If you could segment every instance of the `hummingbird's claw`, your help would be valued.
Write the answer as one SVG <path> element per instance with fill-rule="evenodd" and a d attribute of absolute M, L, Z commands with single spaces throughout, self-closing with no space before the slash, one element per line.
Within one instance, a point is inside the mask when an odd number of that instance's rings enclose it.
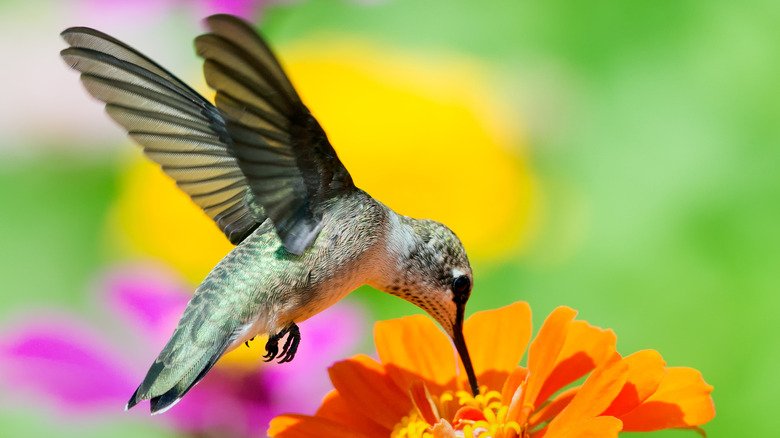
<path fill-rule="evenodd" d="M 263 357 L 265 362 L 271 361 L 278 356 L 278 341 L 286 334 L 286 329 L 280 332 L 269 337 L 267 342 L 265 348 L 267 352 Z"/>
<path fill-rule="evenodd" d="M 296 324 L 293 323 L 278 333 L 270 336 L 266 344 L 267 353 L 263 356 L 265 361 L 268 362 L 274 360 L 277 356 L 281 357 L 279 363 L 290 362 L 294 357 L 300 342 L 300 331 Z M 288 335 L 280 355 L 279 352 L 278 343 L 284 335 Z"/>
<path fill-rule="evenodd" d="M 278 363 L 283 363 L 292 361 L 297 351 L 298 346 L 300 342 L 300 333 L 299 329 L 296 324 L 292 323 L 290 327 L 285 331 L 289 334 L 285 343 L 281 354 L 282 358 Z"/>
<path fill-rule="evenodd" d="M 269 362 L 275 358 L 278 352 L 278 348 L 274 346 L 269 348 L 268 344 L 266 347 L 267 352 L 263 357 L 265 362 Z"/>

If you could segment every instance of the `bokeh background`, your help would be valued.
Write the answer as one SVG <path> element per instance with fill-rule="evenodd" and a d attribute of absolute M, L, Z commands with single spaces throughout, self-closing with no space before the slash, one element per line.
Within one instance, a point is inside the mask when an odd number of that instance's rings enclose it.
<path fill-rule="evenodd" d="M 780 51 L 780 3 L 773 1 L 474 1 L 464 0 L 284 1 L 200 1 L 2 0 L 0 4 L 0 82 L 5 96 L 0 111 L 0 338 L 7 339 L 24 327 L 63 319 L 113 339 L 115 332 L 101 296 L 101 277 L 129 265 L 164 273 L 189 291 L 230 248 L 215 226 L 147 162 L 59 58 L 59 32 L 72 25 L 93 26 L 128 42 L 209 96 L 190 40 L 202 31 L 200 19 L 212 12 L 235 12 L 257 23 L 276 49 L 308 106 L 321 122 L 358 185 L 403 214 L 446 221 L 461 237 L 470 254 L 476 278 L 469 313 L 526 299 L 532 306 L 536 327 L 555 306 L 569 305 L 591 324 L 616 330 L 620 353 L 656 348 L 671 366 L 695 366 L 713 386 L 717 417 L 704 428 L 710 436 L 779 436 L 777 417 L 780 311 L 780 146 Z M 6 385 L 0 395 L 0 437 L 56 436 L 63 437 L 174 437 L 185 433 L 173 423 L 141 412 L 121 413 L 121 405 L 68 409 L 43 386 Z M 362 337 L 348 353 L 371 350 L 372 321 L 419 312 L 414 306 L 364 287 L 346 299 L 362 320 Z M 258 344 L 227 361 L 252 367 L 263 348 Z M 137 380 L 157 350 L 138 352 Z M 655 433 L 657 437 L 696 436 L 690 430 Z M 72 382 L 77 387 L 97 385 L 86 379 Z"/>

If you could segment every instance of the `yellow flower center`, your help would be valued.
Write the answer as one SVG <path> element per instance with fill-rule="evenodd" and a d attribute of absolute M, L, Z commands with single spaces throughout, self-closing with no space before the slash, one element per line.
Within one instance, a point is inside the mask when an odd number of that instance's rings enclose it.
<path fill-rule="evenodd" d="M 521 426 L 515 421 L 506 421 L 509 407 L 501 403 L 501 394 L 496 391 L 488 391 L 483 387 L 480 394 L 475 396 L 466 391 L 446 391 L 439 396 L 435 395 L 428 395 L 428 399 L 433 405 L 436 418 L 427 418 L 416 407 L 396 425 L 391 435 L 392 438 L 434 438 L 433 428 L 436 424 L 435 420 L 449 431 L 446 435 L 457 437 L 472 438 L 509 438 L 523 436 Z M 440 423 L 442 419 L 446 424 Z"/>
<path fill-rule="evenodd" d="M 391 438 L 413 438 L 432 437 L 432 434 L 427 430 L 430 426 L 419 414 L 414 408 L 408 416 L 403 417 L 401 421 L 395 426 L 393 431 L 391 434 Z"/>

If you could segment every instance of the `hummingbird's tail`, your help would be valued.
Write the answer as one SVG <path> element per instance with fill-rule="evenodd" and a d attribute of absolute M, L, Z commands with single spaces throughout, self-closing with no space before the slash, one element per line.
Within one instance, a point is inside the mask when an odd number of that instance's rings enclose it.
<path fill-rule="evenodd" d="M 182 375 L 168 390 L 162 390 L 158 389 L 168 387 L 171 380 L 171 375 L 182 369 L 178 367 L 171 367 L 166 365 L 166 361 L 163 357 L 165 349 L 151 367 L 143 381 L 130 398 L 124 409 L 129 410 L 143 400 L 150 400 L 150 406 L 152 415 L 163 413 L 180 401 L 183 396 L 203 378 L 225 352 L 228 345 L 226 341 L 221 347 L 213 350 L 194 362 L 193 366 Z"/>
<path fill-rule="evenodd" d="M 205 377 L 208 372 L 226 351 L 229 344 L 229 337 L 225 339 L 213 348 L 209 348 L 204 351 L 192 351 L 191 346 L 184 346 L 184 334 L 189 335 L 189 329 L 182 330 L 178 329 L 150 368 L 143 381 L 130 398 L 124 409 L 129 410 L 143 400 L 150 400 L 151 414 L 158 414 L 166 411 L 174 405 L 196 384 Z"/>
<path fill-rule="evenodd" d="M 150 368 L 142 382 L 130 398 L 126 406 L 126 410 L 131 408 L 143 400 L 150 400 L 152 414 L 161 413 L 173 406 L 196 384 L 201 380 L 242 333 L 244 326 L 240 326 L 236 320 L 217 315 L 208 304 L 219 301 L 216 296 L 222 291 L 207 279 L 197 290 L 188 304 L 172 336 Z"/>

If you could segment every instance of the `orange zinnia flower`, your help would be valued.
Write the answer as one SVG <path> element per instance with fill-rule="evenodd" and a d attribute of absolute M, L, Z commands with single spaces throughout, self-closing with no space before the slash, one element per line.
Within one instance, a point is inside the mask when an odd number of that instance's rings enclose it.
<path fill-rule="evenodd" d="M 531 336 L 531 314 L 528 304 L 521 302 L 496 310 L 476 313 L 465 322 L 464 331 L 480 386 L 480 394 L 475 396 L 467 391 L 468 383 L 448 338 L 426 317 L 416 316 L 376 323 L 375 340 L 380 362 L 362 355 L 335 364 L 329 371 L 335 389 L 326 398 L 315 416 L 289 414 L 277 417 L 271 423 L 268 435 L 281 438 L 320 437 L 520 437 L 524 438 L 593 437 L 616 437 L 620 431 L 651 431 L 669 428 L 694 428 L 714 418 L 714 408 L 710 395 L 712 387 L 706 384 L 697 369 L 668 367 L 656 351 L 644 350 L 622 358 L 615 350 L 616 337 L 611 330 L 604 330 L 574 319 L 576 312 L 568 307 L 559 307 L 549 315 L 528 350 L 527 368 L 518 366 Z M 586 375 L 583 384 L 564 389 Z"/>

